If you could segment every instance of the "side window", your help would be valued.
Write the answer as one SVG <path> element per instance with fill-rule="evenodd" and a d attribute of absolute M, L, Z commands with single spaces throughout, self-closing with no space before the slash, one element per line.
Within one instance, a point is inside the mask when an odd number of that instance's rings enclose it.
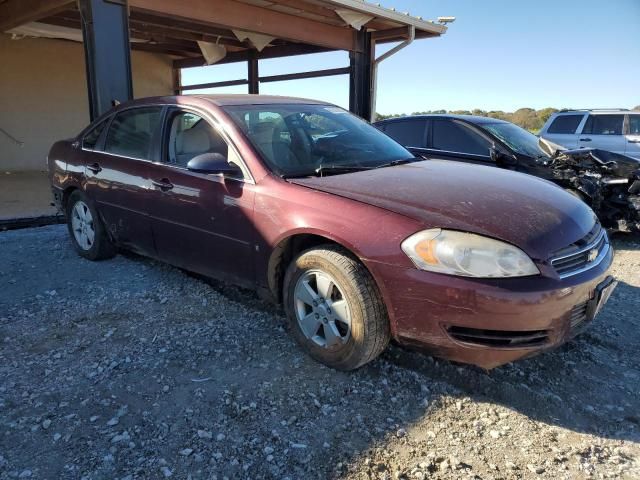
<path fill-rule="evenodd" d="M 105 152 L 141 159 L 149 159 L 151 154 L 151 142 L 155 132 L 159 124 L 161 116 L 161 109 L 156 107 L 146 107 L 127 110 L 116 115 L 109 129 L 105 143 Z"/>
<path fill-rule="evenodd" d="M 583 115 L 558 115 L 553 121 L 546 132 L 556 134 L 574 134 L 581 121 L 582 121 Z"/>
<path fill-rule="evenodd" d="M 108 122 L 108 119 L 105 119 L 93 128 L 83 137 L 82 142 L 82 148 L 89 150 L 94 150 L 98 142 L 100 137 L 106 126 Z"/>
<path fill-rule="evenodd" d="M 434 120 L 432 128 L 432 148 L 446 151 L 488 156 L 491 143 L 465 123 L 448 120 Z"/>
<path fill-rule="evenodd" d="M 228 146 L 224 140 L 211 124 L 198 115 L 190 112 L 176 112 L 171 121 L 169 133 L 168 156 L 168 162 L 181 167 L 186 167 L 189 161 L 196 156 L 206 153 L 218 153 L 226 159 L 228 158 Z"/>
<path fill-rule="evenodd" d="M 601 135 L 622 135 L 624 115 L 589 115 L 582 133 L 584 134 Z"/>
<path fill-rule="evenodd" d="M 632 135 L 640 135 L 640 115 L 629 114 L 631 115 L 628 116 L 629 120 L 629 134 Z"/>
<path fill-rule="evenodd" d="M 387 124 L 384 132 L 403 146 L 414 147 L 424 147 L 424 138 L 426 121 L 422 120 L 413 120 L 409 121 L 395 121 Z"/>

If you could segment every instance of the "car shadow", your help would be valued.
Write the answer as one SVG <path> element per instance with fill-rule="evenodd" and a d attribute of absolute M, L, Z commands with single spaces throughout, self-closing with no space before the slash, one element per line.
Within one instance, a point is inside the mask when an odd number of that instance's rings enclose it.
<path fill-rule="evenodd" d="M 434 358 L 425 352 L 392 345 L 382 357 L 381 361 L 420 375 L 427 381 L 444 382 L 458 391 L 458 395 L 469 397 L 477 401 L 499 404 L 521 413 L 534 420 L 579 432 L 604 437 L 640 441 L 640 397 L 637 390 L 640 383 L 640 359 L 637 355 L 637 347 L 640 343 L 640 320 L 636 313 L 640 308 L 640 288 L 621 281 L 604 310 L 584 332 L 565 345 L 534 357 L 502 366 L 490 371 L 471 366 Z M 270 314 L 283 316 L 282 310 L 248 290 L 199 277 L 228 299 L 263 311 Z M 381 366 L 375 362 L 370 366 L 366 366 L 352 375 L 365 375 L 375 382 Z M 634 239 L 616 240 L 617 247 L 626 250 L 640 248 Z M 415 415 L 421 416 L 427 413 L 421 406 L 423 396 L 415 398 Z M 378 412 L 378 416 L 393 415 L 397 411 L 392 407 L 386 412 Z M 311 366 L 315 365 L 312 360 L 307 360 Z"/>
<path fill-rule="evenodd" d="M 385 357 L 394 364 L 420 374 L 435 381 L 447 383 L 459 391 L 458 396 L 469 396 L 476 401 L 501 405 L 525 415 L 530 419 L 581 433 L 622 440 L 640 441 L 640 397 L 637 392 L 640 381 L 640 360 L 637 355 L 637 347 L 640 343 L 640 320 L 636 313 L 640 307 L 640 288 L 620 282 L 609 303 L 587 330 L 563 346 L 531 358 L 505 365 L 490 371 L 431 358 L 419 352 L 393 347 Z"/>

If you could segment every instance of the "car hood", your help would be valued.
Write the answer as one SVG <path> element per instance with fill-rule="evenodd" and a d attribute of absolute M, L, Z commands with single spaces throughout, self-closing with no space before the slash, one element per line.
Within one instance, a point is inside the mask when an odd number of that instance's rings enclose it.
<path fill-rule="evenodd" d="M 596 220 L 594 213 L 587 205 L 550 182 L 528 175 L 496 168 L 449 161 L 429 160 L 405 165 L 331 176 L 291 179 L 293 183 L 376 206 L 417 220 L 426 228 L 439 227 L 471 232 L 499 239 L 517 246 L 535 259 L 546 259 L 551 254 L 585 236 L 593 227 Z"/>
<path fill-rule="evenodd" d="M 566 150 L 559 153 L 556 163 L 564 157 L 568 157 L 578 160 L 587 158 L 591 158 L 595 163 L 595 170 L 599 173 L 610 174 L 623 178 L 628 178 L 640 172 L 640 160 L 629 156 L 599 149 L 589 148 L 584 148 L 580 149 Z"/>

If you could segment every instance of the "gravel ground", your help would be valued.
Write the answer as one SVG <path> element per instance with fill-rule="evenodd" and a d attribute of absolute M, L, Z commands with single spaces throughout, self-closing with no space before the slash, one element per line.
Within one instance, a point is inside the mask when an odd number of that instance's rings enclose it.
<path fill-rule="evenodd" d="M 616 239 L 617 255 L 614 271 L 621 283 L 607 307 L 589 331 L 559 350 L 488 372 L 439 360 L 392 346 L 380 359 L 352 374 L 339 373 L 317 364 L 301 353 L 285 330 L 283 314 L 248 291 L 205 282 L 166 265 L 126 254 L 98 264 L 81 259 L 73 252 L 64 226 L 56 226 L 0 233 L 0 478 L 210 478 L 285 478 L 410 479 L 441 478 L 640 478 L 640 240 L 627 237 Z"/>

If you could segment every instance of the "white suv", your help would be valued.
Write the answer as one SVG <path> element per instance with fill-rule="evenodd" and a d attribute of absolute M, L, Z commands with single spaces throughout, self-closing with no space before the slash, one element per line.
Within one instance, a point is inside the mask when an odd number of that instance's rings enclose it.
<path fill-rule="evenodd" d="M 620 110 L 562 110 L 551 115 L 541 130 L 539 136 L 569 149 L 582 148 L 596 148 L 630 156 L 640 159 L 640 111 Z"/>

